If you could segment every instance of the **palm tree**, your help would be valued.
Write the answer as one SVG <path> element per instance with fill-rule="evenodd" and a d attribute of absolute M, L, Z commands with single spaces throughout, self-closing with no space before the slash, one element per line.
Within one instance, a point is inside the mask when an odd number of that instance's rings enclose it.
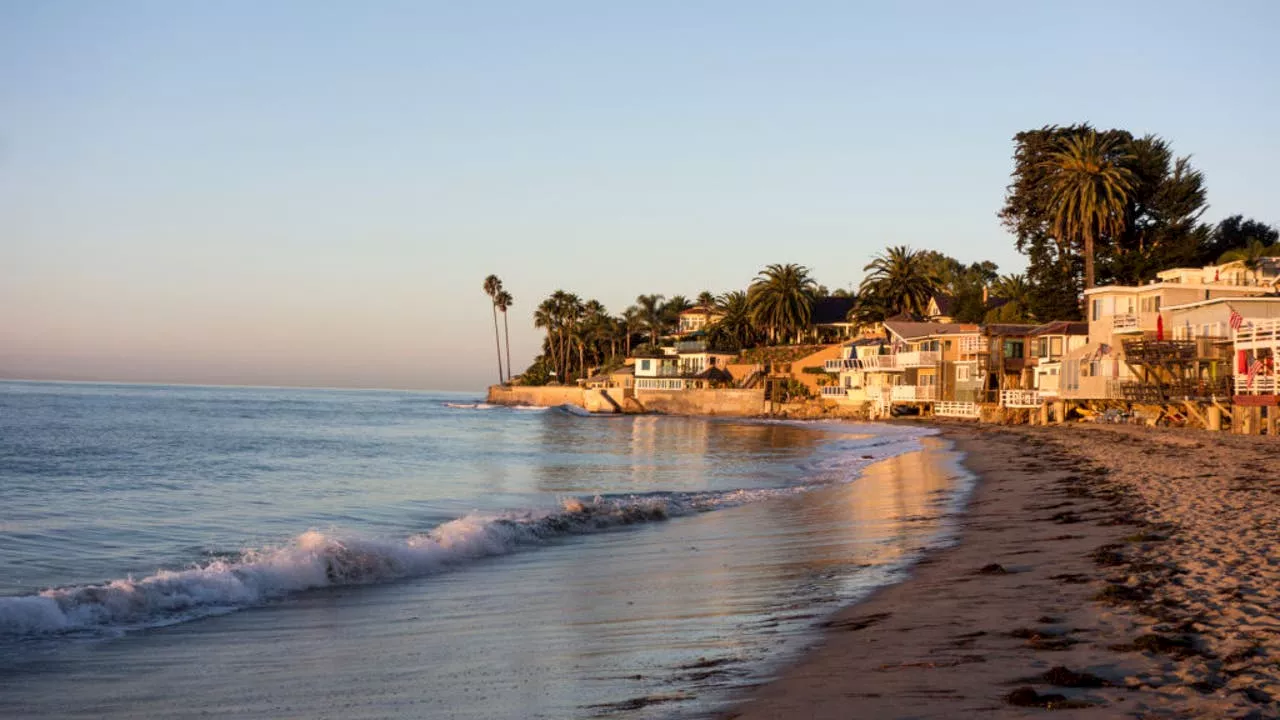
<path fill-rule="evenodd" d="M 1049 205 L 1053 218 L 1053 231 L 1062 240 L 1078 241 L 1082 243 L 1085 265 L 1085 290 L 1094 287 L 1094 243 L 1099 237 L 1117 235 L 1125 229 L 1125 211 L 1129 193 L 1137 184 L 1137 177 L 1125 164 L 1132 156 L 1112 138 L 1104 138 L 1092 130 L 1064 137 L 1045 162 L 1051 195 Z"/>
<path fill-rule="evenodd" d="M 863 307 L 863 318 L 868 319 L 877 312 L 883 312 L 886 316 L 901 313 L 912 313 L 923 316 L 926 312 L 930 298 L 937 292 L 941 283 L 932 268 L 926 251 L 916 251 L 907 246 L 892 246 L 876 256 L 863 269 L 869 273 L 863 280 L 859 289 L 859 305 Z"/>
<path fill-rule="evenodd" d="M 499 291 L 495 296 L 494 301 L 497 308 L 502 314 L 503 318 L 503 327 L 505 338 L 507 366 L 507 379 L 509 384 L 512 378 L 512 367 L 510 353 L 509 328 L 508 321 L 508 310 L 513 304 L 513 298 L 511 294 L 504 289 Z"/>
<path fill-rule="evenodd" d="M 717 300 L 715 306 L 724 316 L 721 320 L 710 327 L 708 333 L 711 344 L 719 349 L 739 349 L 755 346 L 757 339 L 756 328 L 751 319 L 747 293 L 742 291 L 731 291 L 721 295 Z"/>
<path fill-rule="evenodd" d="M 1264 257 L 1280 257 L 1280 242 L 1266 247 L 1258 238 L 1249 237 L 1245 247 L 1227 251 L 1217 259 L 1219 264 L 1240 264 L 1256 280 L 1259 271 L 1262 267 Z"/>
<path fill-rule="evenodd" d="M 776 342 L 781 337 L 797 336 L 810 325 L 816 284 L 810 276 L 808 268 L 797 264 L 771 264 L 759 273 L 748 289 L 749 313 L 752 321 L 769 335 L 771 341 Z"/>
<path fill-rule="evenodd" d="M 716 296 L 709 291 L 704 290 L 698 294 L 696 301 L 696 305 L 702 307 L 713 307 L 716 302 Z"/>
<path fill-rule="evenodd" d="M 992 285 L 992 294 L 997 297 L 1009 302 L 1018 304 L 1025 309 L 1028 305 L 1031 287 L 1023 274 L 1012 274 L 998 277 Z"/>
<path fill-rule="evenodd" d="M 656 345 L 659 335 L 663 332 L 665 325 L 665 320 L 663 312 L 664 307 L 662 303 L 664 296 L 659 294 L 641 295 L 637 297 L 636 304 L 641 329 L 648 332 L 651 344 Z"/>
<path fill-rule="evenodd" d="M 503 291 L 501 280 L 495 275 L 490 275 L 484 279 L 483 287 L 484 291 L 490 298 L 493 311 L 496 350 L 498 363 L 499 383 L 500 385 L 504 383 L 503 374 L 501 342 L 499 337 L 497 317 L 498 308 L 497 305 L 497 297 L 499 293 Z"/>
<path fill-rule="evenodd" d="M 625 334 L 625 347 L 626 355 L 630 357 L 632 346 L 632 337 L 643 329 L 641 318 L 641 309 L 634 305 L 627 308 L 622 315 L 622 320 L 623 330 Z"/>

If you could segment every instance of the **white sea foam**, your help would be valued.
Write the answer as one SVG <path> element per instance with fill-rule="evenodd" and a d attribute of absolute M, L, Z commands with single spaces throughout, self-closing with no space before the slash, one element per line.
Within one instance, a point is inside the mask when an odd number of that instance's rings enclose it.
<path fill-rule="evenodd" d="M 430 575 L 479 558 L 505 554 L 558 537 L 602 531 L 626 525 L 655 521 L 802 491 L 800 487 L 774 490 L 744 490 L 715 493 L 681 493 L 587 499 L 569 498 L 557 509 L 491 514 L 472 514 L 443 524 L 430 531 L 398 541 L 307 531 L 283 547 L 246 551 L 236 560 L 221 560 L 182 570 L 162 570 L 141 579 L 128 578 L 102 584 L 47 589 L 35 595 L 0 598 L 0 637 L 55 633 L 76 630 L 121 630 L 169 624 L 246 607 L 308 589 L 379 582 Z"/>

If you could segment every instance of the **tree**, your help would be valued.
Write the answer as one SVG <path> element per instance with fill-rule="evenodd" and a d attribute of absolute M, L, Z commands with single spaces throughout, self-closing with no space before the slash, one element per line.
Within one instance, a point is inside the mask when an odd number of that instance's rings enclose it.
<path fill-rule="evenodd" d="M 1280 244 L 1264 245 L 1262 241 L 1251 237 L 1244 248 L 1226 251 L 1218 260 L 1218 264 L 1238 264 L 1245 269 L 1256 282 L 1258 278 L 1258 271 L 1262 268 L 1263 258 L 1274 257 L 1280 257 Z"/>
<path fill-rule="evenodd" d="M 985 312 L 983 321 L 988 323 L 995 322 L 1014 323 L 1031 321 L 1033 317 L 1029 311 L 1031 288 L 1023 274 L 1000 276 L 993 284 L 992 293 L 1004 301 L 1000 306 Z"/>
<path fill-rule="evenodd" d="M 692 303 L 684 296 L 680 295 L 675 295 L 661 306 L 661 314 L 665 331 L 678 328 L 680 313 L 692 307 Z"/>
<path fill-rule="evenodd" d="M 771 341 L 776 343 L 781 338 L 797 336 L 809 326 L 812 314 L 816 284 L 809 274 L 808 268 L 797 264 L 771 264 L 759 273 L 749 288 L 747 297 L 750 317 L 756 326 L 763 329 Z"/>
<path fill-rule="evenodd" d="M 754 346 L 759 339 L 756 327 L 752 321 L 747 293 L 742 291 L 731 291 L 721 295 L 717 300 L 715 306 L 725 316 L 707 330 L 710 344 L 717 349 L 736 350 Z"/>
<path fill-rule="evenodd" d="M 659 336 L 664 332 L 665 322 L 662 303 L 665 296 L 659 294 L 639 295 L 636 300 L 636 305 L 640 327 L 644 331 L 648 333 L 650 344 L 656 345 Z"/>
<path fill-rule="evenodd" d="M 494 326 L 499 378 L 499 385 L 503 384 L 504 380 L 503 372 L 501 343 L 499 336 L 497 317 L 498 308 L 497 305 L 497 296 L 503 290 L 501 280 L 495 275 L 490 275 L 485 278 L 483 285 L 484 292 L 490 297 L 493 314 Z"/>
<path fill-rule="evenodd" d="M 509 384 L 512 378 L 512 368 L 510 352 L 509 330 L 508 319 L 508 310 L 513 304 L 513 298 L 511 294 L 504 289 L 496 293 L 494 300 L 497 309 L 502 313 L 503 321 L 503 328 L 505 339 L 507 367 L 507 379 Z"/>
<path fill-rule="evenodd" d="M 711 291 L 704 290 L 697 295 L 696 304 L 697 306 L 706 307 L 713 307 L 716 302 L 716 297 Z"/>
<path fill-rule="evenodd" d="M 863 269 L 869 273 L 860 284 L 859 295 L 866 307 L 877 308 L 891 315 L 907 312 L 923 316 L 926 312 L 929 300 L 939 287 L 940 281 L 930 263 L 928 253 L 913 250 L 906 246 L 893 246 L 878 254 Z"/>
<path fill-rule="evenodd" d="M 625 310 L 621 319 L 625 336 L 625 347 L 627 356 L 631 356 L 632 346 L 632 337 L 643 330 L 643 326 L 641 318 L 641 309 L 634 305 L 629 307 Z"/>
<path fill-rule="evenodd" d="M 1116 236 L 1125 229 L 1128 194 L 1135 186 L 1138 178 L 1125 163 L 1133 158 L 1125 147 L 1112 138 L 1099 136 L 1094 130 L 1062 138 L 1046 160 L 1050 190 L 1049 206 L 1053 219 L 1053 231 L 1059 239 L 1077 241 L 1082 245 L 1085 269 L 1085 289 L 1093 288 L 1095 279 L 1095 261 L 1094 244 L 1099 236 Z"/>
<path fill-rule="evenodd" d="M 1280 242 L 1280 231 L 1265 223 L 1252 219 L 1245 220 L 1242 215 L 1234 215 L 1221 220 L 1205 237 L 1196 259 L 1196 265 L 1206 265 L 1216 261 L 1227 252 L 1246 248 L 1251 240 L 1257 240 L 1265 246 Z"/>
<path fill-rule="evenodd" d="M 561 290 L 557 290 L 539 305 L 534 315 L 535 327 L 547 330 L 547 336 L 543 351 L 550 356 L 557 378 L 562 381 L 567 381 L 572 370 L 570 353 L 584 310 L 583 303 L 577 295 Z"/>

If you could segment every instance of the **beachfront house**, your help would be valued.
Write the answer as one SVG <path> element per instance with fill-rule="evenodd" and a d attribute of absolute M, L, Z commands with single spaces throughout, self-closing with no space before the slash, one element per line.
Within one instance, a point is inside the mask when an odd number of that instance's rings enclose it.
<path fill-rule="evenodd" d="M 1234 263 L 1201 268 L 1177 268 L 1158 273 L 1158 279 L 1148 285 L 1095 287 L 1085 292 L 1088 333 L 1087 343 L 1066 353 L 1062 363 L 1059 396 L 1064 399 L 1081 400 L 1132 399 L 1126 386 L 1137 384 L 1142 379 L 1125 359 L 1125 342 L 1136 348 L 1134 341 L 1173 341 L 1176 327 L 1191 324 L 1189 317 L 1171 315 L 1171 310 L 1209 301 L 1263 296 L 1273 291 L 1280 274 L 1268 263 L 1258 272 L 1246 271 Z M 1212 305 L 1217 318 L 1210 322 L 1195 322 L 1198 338 L 1225 337 L 1230 315 L 1229 302 Z M 1194 351 L 1178 351 L 1204 353 L 1212 343 L 1200 342 Z M 1206 354 L 1202 366 L 1213 358 Z"/>
<path fill-rule="evenodd" d="M 712 349 L 706 340 L 700 339 L 678 341 L 674 346 L 635 352 L 631 365 L 634 369 L 634 387 L 637 392 L 694 390 L 731 385 L 734 379 L 727 366 L 736 361 L 737 353 Z"/>
<path fill-rule="evenodd" d="M 855 324 L 849 320 L 849 314 L 857 300 L 852 297 L 827 296 L 816 299 L 812 307 L 810 322 L 811 328 L 810 339 L 819 343 L 829 343 L 853 337 L 855 333 Z"/>
<path fill-rule="evenodd" d="M 1280 298 L 1273 297 L 1262 300 L 1233 302 L 1238 314 L 1232 336 L 1232 359 L 1234 403 L 1239 406 L 1276 406 L 1280 397 L 1280 376 L 1277 372 L 1277 364 L 1280 359 Z"/>
<path fill-rule="evenodd" d="M 891 402 L 924 403 L 946 398 L 943 393 L 953 386 L 954 368 L 957 362 L 968 363 L 976 347 L 971 339 L 977 336 L 980 329 L 977 324 L 937 323 L 890 320 L 884 322 L 889 341 L 895 349 L 895 362 L 901 373 L 890 392 Z"/>
<path fill-rule="evenodd" d="M 706 330 L 724 318 L 725 314 L 715 306 L 709 305 L 699 305 L 680 312 L 678 316 L 678 334 L 682 336 Z"/>
<path fill-rule="evenodd" d="M 1037 392 L 1040 400 L 1049 400 L 1057 398 L 1061 379 L 1063 359 L 1068 353 L 1086 344 L 1088 339 L 1088 322 L 1055 321 L 1035 327 L 1027 334 L 1028 342 L 1028 362 L 1032 372 L 1031 387 Z"/>
<path fill-rule="evenodd" d="M 837 377 L 837 384 L 822 387 L 822 397 L 844 404 L 887 403 L 890 390 L 901 373 L 890 345 L 884 337 L 861 337 L 843 345 L 841 357 L 825 361 L 824 368 L 826 372 Z"/>

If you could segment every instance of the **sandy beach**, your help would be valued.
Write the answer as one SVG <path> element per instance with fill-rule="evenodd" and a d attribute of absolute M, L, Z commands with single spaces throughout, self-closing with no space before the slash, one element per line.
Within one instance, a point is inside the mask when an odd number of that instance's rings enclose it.
<path fill-rule="evenodd" d="M 1055 717 L 1280 718 L 1280 444 L 1272 438 L 1157 430 L 1123 426 L 1001 427 L 958 424 L 944 426 L 944 435 L 967 453 L 966 465 L 981 478 L 968 511 L 960 521 L 960 543 L 925 557 L 907 580 L 833 616 L 821 645 L 730 713 L 726 718 L 898 718 L 1031 717 L 1052 709 Z"/>

